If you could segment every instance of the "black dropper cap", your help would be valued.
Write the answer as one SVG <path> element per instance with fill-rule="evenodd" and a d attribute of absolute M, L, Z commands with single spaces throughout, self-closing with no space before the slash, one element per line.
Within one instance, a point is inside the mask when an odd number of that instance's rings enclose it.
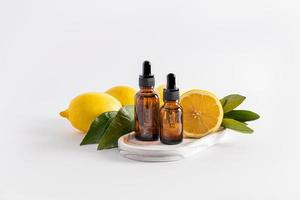
<path fill-rule="evenodd" d="M 176 88 L 176 84 L 175 75 L 173 73 L 169 73 L 167 76 L 167 86 L 164 90 L 163 95 L 163 100 L 166 101 L 175 101 L 179 99 L 179 90 L 180 89 Z"/>
<path fill-rule="evenodd" d="M 139 86 L 142 87 L 154 87 L 155 83 L 155 80 L 154 75 L 151 74 L 151 63 L 148 61 L 144 61 L 143 64 L 143 74 L 139 76 Z"/>

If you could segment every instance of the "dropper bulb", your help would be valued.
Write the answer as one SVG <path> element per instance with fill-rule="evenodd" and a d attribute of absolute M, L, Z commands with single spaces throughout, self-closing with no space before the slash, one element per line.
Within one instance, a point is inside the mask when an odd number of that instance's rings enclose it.
<path fill-rule="evenodd" d="M 142 75 L 139 76 L 139 85 L 140 89 L 142 87 L 154 87 L 155 85 L 155 79 L 153 74 L 151 74 L 151 63 L 147 60 L 143 62 L 142 67 Z"/>
<path fill-rule="evenodd" d="M 175 74 L 171 73 L 167 75 L 167 89 L 176 89 L 176 87 Z"/>
<path fill-rule="evenodd" d="M 147 76 L 151 75 L 151 63 L 148 61 L 144 61 L 143 66 L 143 76 Z"/>

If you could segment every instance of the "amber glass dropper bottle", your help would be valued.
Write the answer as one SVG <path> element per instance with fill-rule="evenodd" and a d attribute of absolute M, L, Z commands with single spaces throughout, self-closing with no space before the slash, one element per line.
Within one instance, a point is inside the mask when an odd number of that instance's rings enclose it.
<path fill-rule="evenodd" d="M 143 73 L 139 77 L 139 85 L 140 89 L 137 93 L 135 97 L 135 135 L 136 139 L 144 141 L 153 141 L 158 140 L 159 136 L 159 96 L 155 93 L 154 89 L 155 83 L 154 75 L 151 74 L 151 65 L 149 61 L 145 61 L 143 64 Z"/>
<path fill-rule="evenodd" d="M 175 75 L 171 73 L 167 75 L 167 86 L 164 90 L 163 95 L 164 105 L 161 107 L 160 112 L 160 139 L 162 143 L 170 145 L 177 144 L 181 143 L 183 139 L 183 112 L 182 108 L 178 102 L 179 98 L 179 90 L 176 86 Z"/>

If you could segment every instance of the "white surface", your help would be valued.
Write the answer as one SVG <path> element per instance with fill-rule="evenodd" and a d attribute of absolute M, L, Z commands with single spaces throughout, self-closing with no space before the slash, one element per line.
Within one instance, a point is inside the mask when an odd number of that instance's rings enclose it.
<path fill-rule="evenodd" d="M 207 150 L 208 148 L 213 146 L 221 141 L 225 134 L 225 130 L 210 134 L 206 136 L 199 139 L 194 139 L 184 138 L 180 144 L 174 145 L 165 145 L 158 141 L 140 141 L 134 138 L 134 132 L 124 135 L 118 139 L 118 147 L 120 154 L 129 159 L 140 161 L 151 162 L 161 162 L 176 161 L 194 156 L 199 156 L 201 151 Z"/>
<path fill-rule="evenodd" d="M 259 0 L 245 1 L 235 0 L 189 1 L 172 1 L 114 0 L 110 1 L 92 0 L 83 1 L 73 0 L 0 0 L 0 122 L 1 128 L 0 151 L 0 200 L 28 199 L 32 200 L 61 199 L 159 199 L 251 200 L 256 199 L 289 200 L 300 199 L 299 185 L 300 153 L 299 115 L 300 17 L 300 1 Z M 158 83 L 164 82 L 165 76 L 169 71 L 178 75 L 178 86 L 184 89 L 196 87 L 213 91 L 220 97 L 232 93 L 246 94 L 247 99 L 241 108 L 253 109 L 262 115 L 262 119 L 250 125 L 255 129 L 254 135 L 244 135 L 231 132 L 223 143 L 208 150 L 199 157 L 171 163 L 140 163 L 123 158 L 116 150 L 96 152 L 96 146 L 78 146 L 83 136 L 75 132 L 66 120 L 59 117 L 58 112 L 65 108 L 71 98 L 84 91 L 102 91 L 114 85 L 124 84 L 136 86 L 143 59 L 151 59 Z"/>

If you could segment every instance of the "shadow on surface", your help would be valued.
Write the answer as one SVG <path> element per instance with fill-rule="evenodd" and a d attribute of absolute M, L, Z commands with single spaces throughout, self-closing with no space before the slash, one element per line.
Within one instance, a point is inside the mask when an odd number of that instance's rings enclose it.
<path fill-rule="evenodd" d="M 50 120 L 43 119 L 45 120 L 40 120 L 35 124 L 39 124 L 36 126 L 31 128 L 29 131 L 31 135 L 30 147 L 29 148 L 36 153 L 41 154 L 42 152 L 44 156 L 59 156 L 62 154 L 67 155 L 76 153 L 79 157 L 83 157 L 83 156 L 87 159 L 104 159 L 109 161 L 118 162 L 134 162 L 122 157 L 118 152 L 117 148 L 108 150 L 97 151 L 97 145 L 88 145 L 80 146 L 80 143 L 84 137 L 84 135 L 75 130 L 68 124 L 64 120 L 58 119 L 48 119 Z"/>

